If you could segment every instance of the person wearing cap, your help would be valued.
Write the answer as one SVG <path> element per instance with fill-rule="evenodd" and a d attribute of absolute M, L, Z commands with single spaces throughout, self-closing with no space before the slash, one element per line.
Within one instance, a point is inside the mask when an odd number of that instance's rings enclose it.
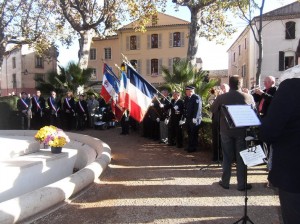
<path fill-rule="evenodd" d="M 63 125 L 66 130 L 72 130 L 74 127 L 76 122 L 75 117 L 75 101 L 73 96 L 73 92 L 72 91 L 68 91 L 64 100 L 63 101 L 62 107 L 64 119 L 63 120 Z"/>
<path fill-rule="evenodd" d="M 223 157 L 223 162 L 222 164 L 223 172 L 219 185 L 225 189 L 229 189 L 230 185 L 231 171 L 232 164 L 235 155 L 237 166 L 236 164 L 237 174 L 237 190 L 241 191 L 245 191 L 245 171 L 246 167 L 240 155 L 240 151 L 246 149 L 246 143 L 245 138 L 246 132 L 246 128 L 230 128 L 222 111 L 222 105 L 251 105 L 255 108 L 255 103 L 252 95 L 244 92 L 242 92 L 242 78 L 238 76 L 231 76 L 229 79 L 229 84 L 230 88 L 229 92 L 219 95 L 215 100 L 211 107 L 211 112 L 217 117 L 219 117 L 220 125 L 220 130 L 221 142 Z M 251 189 L 253 185 L 247 184 L 247 189 Z"/>
<path fill-rule="evenodd" d="M 32 128 L 36 129 L 37 130 L 43 127 L 45 118 L 45 100 L 43 96 L 41 96 L 41 92 L 40 90 L 36 90 L 36 94 L 31 98 L 32 110 Z"/>
<path fill-rule="evenodd" d="M 21 129 L 25 130 L 25 129 L 29 130 L 30 128 L 30 122 L 32 114 L 31 111 L 31 107 L 32 107 L 30 98 L 28 98 L 28 96 L 26 92 L 22 92 L 21 94 L 21 98 L 17 100 L 17 108 L 20 113 L 21 119 Z"/>
<path fill-rule="evenodd" d="M 165 109 L 166 109 L 170 112 L 170 116 L 167 124 L 168 126 L 168 145 L 171 146 L 177 145 L 178 149 L 183 147 L 183 135 L 182 126 L 178 124 L 182 118 L 184 109 L 184 102 L 180 97 L 180 92 L 176 91 L 174 91 L 172 95 L 172 99 L 170 104 L 167 105 Z"/>
<path fill-rule="evenodd" d="M 84 99 L 84 94 L 82 94 L 79 96 L 79 100 L 76 104 L 76 108 L 77 120 L 78 121 L 77 126 L 77 130 L 79 130 L 83 131 L 85 128 L 87 119 L 88 111 L 87 103 Z"/>
<path fill-rule="evenodd" d="M 196 94 L 195 94 L 194 90 L 195 88 L 191 86 L 187 86 L 185 89 L 186 96 L 184 100 L 184 116 L 187 130 L 188 138 L 188 146 L 186 149 L 187 152 L 194 152 L 197 150 L 198 146 L 198 134 L 202 117 L 202 101 L 200 96 Z"/>

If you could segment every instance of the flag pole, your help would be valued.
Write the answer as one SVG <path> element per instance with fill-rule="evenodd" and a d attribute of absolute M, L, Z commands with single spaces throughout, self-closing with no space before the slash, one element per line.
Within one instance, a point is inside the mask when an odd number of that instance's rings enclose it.
<path fill-rule="evenodd" d="M 171 103 L 169 99 L 164 96 L 161 92 L 150 83 L 140 75 L 142 79 L 150 85 L 155 89 L 157 94 L 159 94 L 165 99 L 169 102 Z M 123 57 L 123 61 L 126 65 L 130 66 L 133 70 L 139 74 L 136 70 L 132 65 L 126 56 L 122 53 L 121 54 Z M 157 97 L 156 95 L 155 97 L 159 102 L 160 103 L 161 103 Z"/>

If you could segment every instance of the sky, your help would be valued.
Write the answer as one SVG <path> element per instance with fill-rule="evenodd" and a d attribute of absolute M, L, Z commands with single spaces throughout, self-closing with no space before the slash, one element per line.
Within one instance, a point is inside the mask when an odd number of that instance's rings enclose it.
<path fill-rule="evenodd" d="M 203 38 L 200 39 L 199 47 L 198 52 L 198 57 L 201 57 L 203 62 L 203 70 L 211 70 L 228 69 L 228 58 L 227 51 L 234 41 L 240 34 L 244 29 L 246 25 L 242 20 L 236 19 L 234 25 L 238 30 L 231 38 L 226 40 L 226 42 L 222 45 L 217 44 L 213 41 L 208 41 Z M 59 46 L 59 51 L 60 51 L 58 59 L 60 65 L 66 66 L 69 61 L 79 61 L 77 56 L 79 46 L 77 41 L 74 41 L 74 44 L 68 48 L 68 49 L 62 46 Z M 172 2 L 168 1 L 169 3 L 165 13 L 185 20 L 190 21 L 190 14 L 189 10 L 185 7 L 178 7 L 178 11 L 175 11 Z M 264 14 L 265 13 L 296 1 L 294 0 L 265 0 Z"/>

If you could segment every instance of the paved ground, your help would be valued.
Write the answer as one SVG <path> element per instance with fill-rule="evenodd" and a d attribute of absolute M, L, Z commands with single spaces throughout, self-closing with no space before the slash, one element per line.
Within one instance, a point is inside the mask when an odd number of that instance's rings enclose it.
<path fill-rule="evenodd" d="M 78 224 L 119 223 L 178 223 L 231 224 L 243 217 L 244 213 L 244 193 L 236 190 L 236 178 L 234 170 L 231 187 L 226 191 L 217 184 L 221 175 L 221 167 L 216 164 L 206 167 L 210 162 L 210 151 L 201 151 L 191 154 L 186 153 L 183 149 L 179 149 L 160 144 L 149 139 L 144 138 L 135 133 L 128 135 L 119 135 L 120 129 L 114 128 L 107 130 L 88 130 L 83 133 L 99 138 L 109 144 L 112 150 L 112 162 L 100 178 L 98 183 L 94 183 L 85 191 L 65 205 L 48 215 L 34 222 L 36 224 Z M 266 180 L 267 174 L 265 166 L 259 166 L 249 169 L 248 182 L 253 183 L 253 189 L 248 192 L 248 216 L 256 224 L 279 224 L 279 202 L 274 189 L 266 188 Z"/>

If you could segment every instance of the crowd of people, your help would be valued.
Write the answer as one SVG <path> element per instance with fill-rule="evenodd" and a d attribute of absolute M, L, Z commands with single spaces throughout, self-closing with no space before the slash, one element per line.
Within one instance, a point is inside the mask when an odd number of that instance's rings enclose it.
<path fill-rule="evenodd" d="M 300 106 L 298 89 L 300 85 L 299 79 L 287 80 L 281 83 L 279 90 L 275 85 L 275 78 L 271 76 L 264 77 L 264 89 L 255 88 L 251 90 L 243 89 L 242 77 L 232 76 L 229 79 L 229 85 L 221 84 L 219 88 L 211 90 L 211 95 L 208 100 L 212 114 L 212 143 L 213 161 L 222 161 L 222 175 L 218 185 L 225 189 L 230 189 L 232 163 L 236 161 L 237 179 L 237 190 L 242 191 L 251 189 L 252 185 L 245 182 L 246 167 L 239 153 L 246 148 L 246 127 L 238 128 L 229 127 L 225 114 L 221 109 L 223 105 L 251 105 L 261 122 L 259 139 L 267 144 L 267 155 L 269 162 L 269 180 L 273 186 L 278 187 L 283 219 L 285 224 L 296 224 L 300 218 L 300 175 L 298 171 L 297 163 L 300 156 Z M 194 87 L 188 85 L 185 89 L 185 96 L 181 97 L 180 91 L 173 91 L 171 99 L 167 89 L 161 90 L 161 95 L 155 98 L 149 108 L 141 124 L 142 130 L 142 136 L 150 138 L 164 144 L 180 148 L 184 147 L 183 134 L 183 125 L 185 125 L 188 137 L 185 149 L 189 154 L 198 150 L 198 134 L 202 118 L 202 101 L 200 96 L 195 94 Z M 51 91 L 51 95 L 46 101 L 41 95 L 39 89 L 31 99 L 23 92 L 17 104 L 18 109 L 22 117 L 22 129 L 37 129 L 48 123 L 69 130 L 75 129 L 82 130 L 86 127 L 93 127 L 94 121 L 91 115 L 97 108 L 106 106 L 103 99 L 96 100 L 93 94 L 86 102 L 84 94 L 79 96 L 79 100 L 75 101 L 72 92 L 67 92 L 66 97 L 62 100 L 57 97 L 55 91 Z M 130 118 L 130 111 L 126 110 L 121 120 L 122 134 L 125 135 L 129 134 Z"/>
<path fill-rule="evenodd" d="M 68 131 L 75 130 L 83 130 L 88 127 L 93 129 L 95 121 L 95 117 L 94 114 L 101 108 L 107 109 L 107 113 L 111 113 L 110 107 L 105 102 L 103 98 L 96 99 L 95 94 L 89 95 L 87 101 L 85 94 L 80 94 L 78 100 L 75 100 L 72 91 L 68 91 L 63 99 L 57 96 L 55 91 L 50 91 L 50 97 L 46 99 L 42 96 L 41 91 L 37 90 L 35 94 L 30 98 L 26 92 L 22 92 L 20 98 L 17 102 L 17 108 L 19 113 L 21 125 L 21 129 L 30 129 L 37 130 L 46 125 L 53 125 Z"/>

